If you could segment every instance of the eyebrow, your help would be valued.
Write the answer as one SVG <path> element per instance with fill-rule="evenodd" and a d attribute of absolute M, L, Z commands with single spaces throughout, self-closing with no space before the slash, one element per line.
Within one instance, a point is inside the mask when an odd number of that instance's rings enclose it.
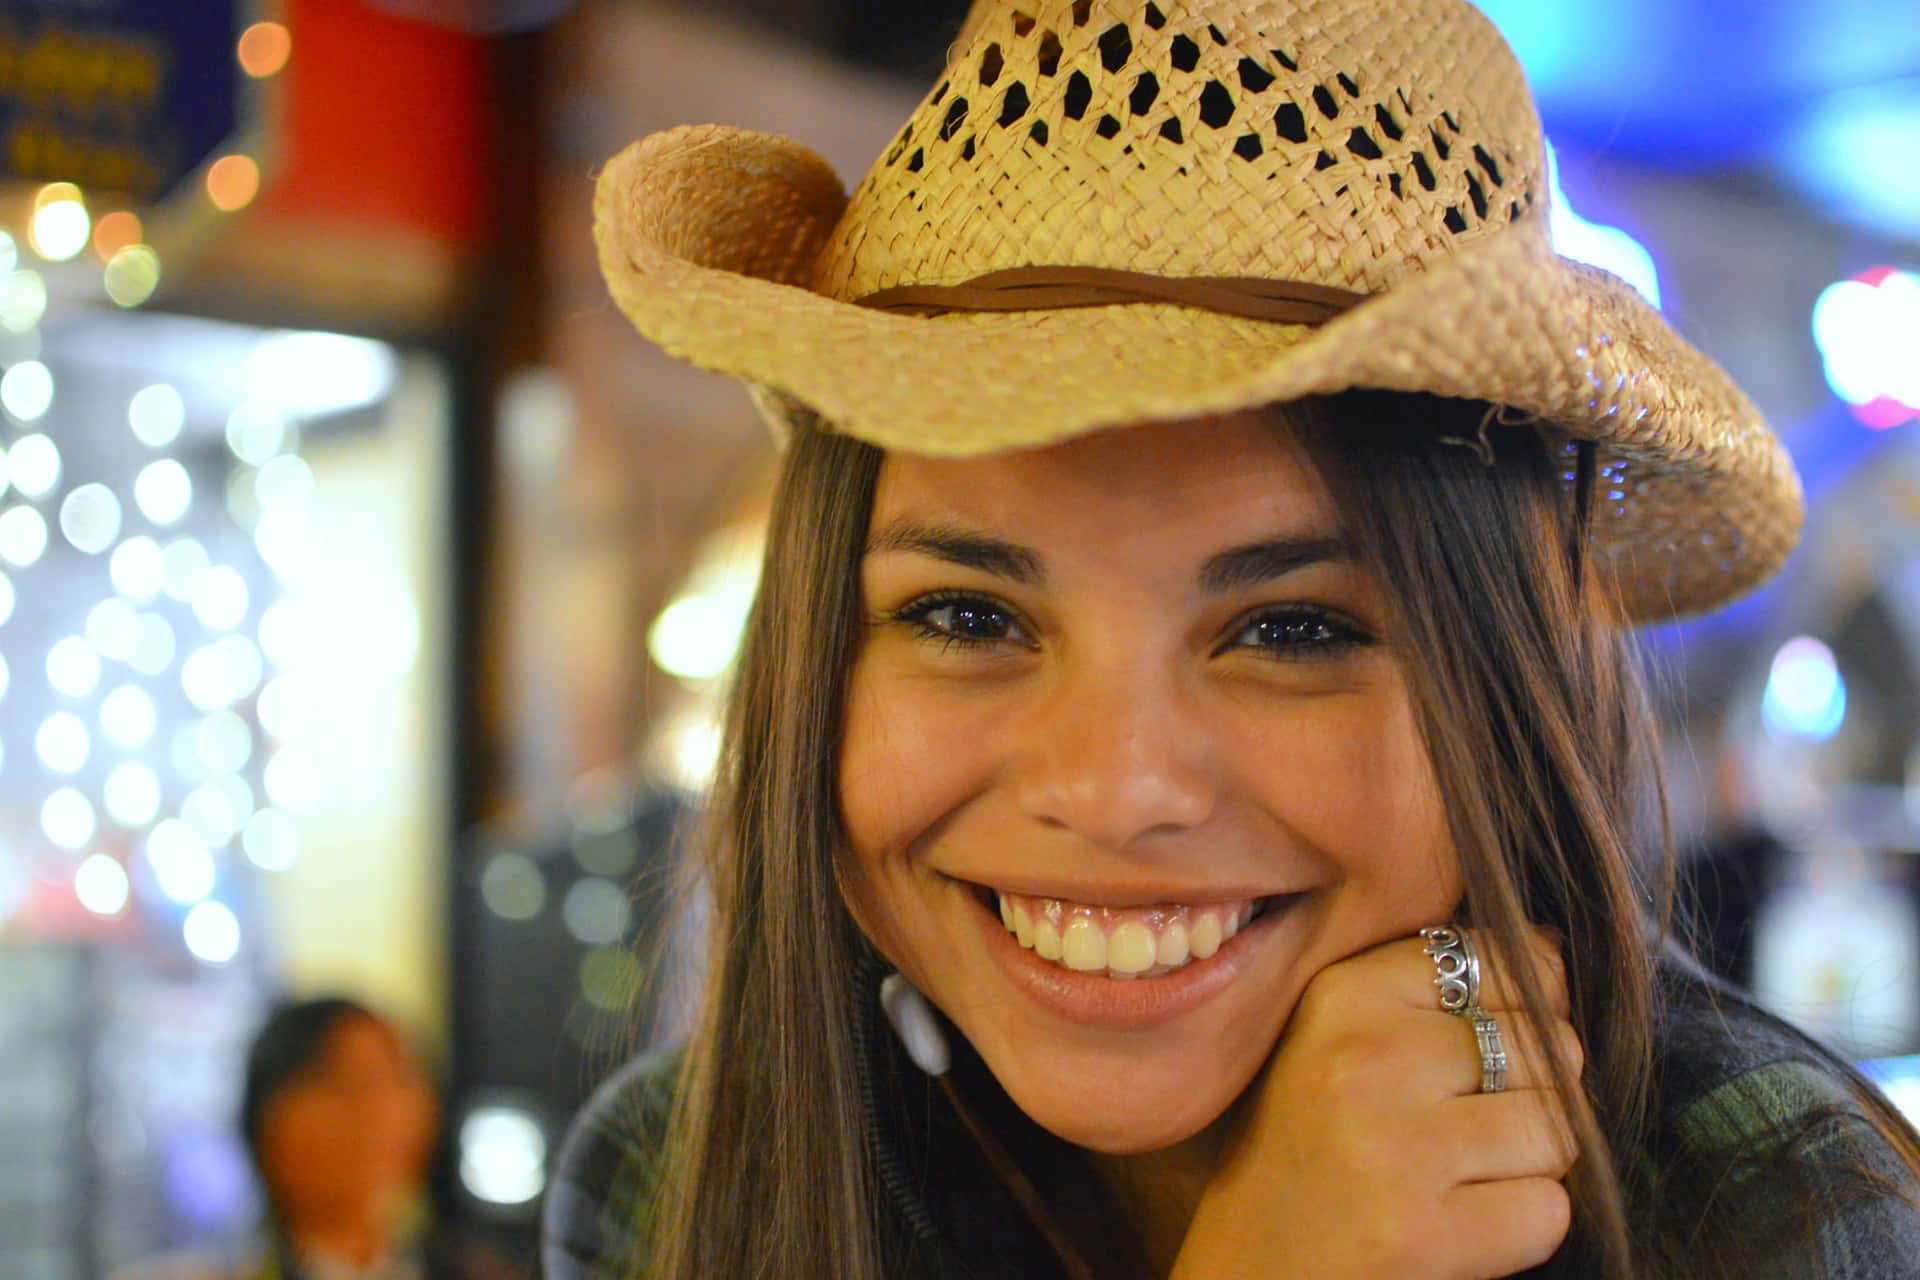
<path fill-rule="evenodd" d="M 1032 549 L 954 525 L 922 522 L 904 518 L 893 521 L 873 532 L 866 545 L 867 555 L 908 551 L 1001 577 L 1023 585 L 1038 585 L 1046 577 L 1041 556 Z M 1341 535 L 1274 538 L 1229 549 L 1207 559 L 1200 572 L 1199 583 L 1207 594 L 1223 594 L 1268 582 L 1320 562 L 1354 562 L 1359 558 L 1353 544 Z"/>
<path fill-rule="evenodd" d="M 900 518 L 871 533 L 865 549 L 868 555 L 902 551 L 922 554 L 959 566 L 979 570 L 1024 585 L 1038 585 L 1046 577 L 1039 555 L 1029 548 L 952 525 L 926 523 Z"/>
<path fill-rule="evenodd" d="M 1222 594 L 1264 583 L 1320 562 L 1354 562 L 1359 557 L 1352 543 L 1340 536 L 1277 538 L 1230 549 L 1208 559 L 1198 576 L 1201 586 L 1208 594 Z"/>

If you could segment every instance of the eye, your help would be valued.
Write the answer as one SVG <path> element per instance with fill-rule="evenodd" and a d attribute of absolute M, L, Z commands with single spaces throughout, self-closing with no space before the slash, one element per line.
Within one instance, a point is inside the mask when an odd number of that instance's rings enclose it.
<path fill-rule="evenodd" d="M 1226 647 L 1256 650 L 1277 659 L 1296 660 L 1330 657 L 1372 642 L 1371 634 L 1343 615 L 1318 606 L 1296 605 L 1264 610 L 1247 619 Z"/>
<path fill-rule="evenodd" d="M 1027 647 L 1031 642 L 1012 610 L 986 596 L 945 592 L 922 597 L 902 607 L 892 615 L 894 621 L 914 626 L 921 638 L 939 643 L 946 649 L 978 647 L 1010 642 Z"/>

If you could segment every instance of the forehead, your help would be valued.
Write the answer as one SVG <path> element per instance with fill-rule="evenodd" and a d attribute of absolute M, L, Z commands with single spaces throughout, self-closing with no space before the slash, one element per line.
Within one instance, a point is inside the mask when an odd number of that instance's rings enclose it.
<path fill-rule="evenodd" d="M 1332 535 L 1340 525 L 1330 494 L 1303 447 L 1268 413 L 1244 413 L 1116 428 L 1037 449 L 958 459 L 891 452 L 883 461 L 875 494 L 873 528 L 900 520 L 952 520 L 1039 545 L 1080 535 L 1171 543 L 1188 538 L 1207 545 L 1285 534 Z"/>

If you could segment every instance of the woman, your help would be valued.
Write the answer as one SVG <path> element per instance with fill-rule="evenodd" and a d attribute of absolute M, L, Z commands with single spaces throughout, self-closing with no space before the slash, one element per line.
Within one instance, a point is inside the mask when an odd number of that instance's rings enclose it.
<path fill-rule="evenodd" d="M 1540 130 L 1517 67 L 1487 22 L 1461 0 L 978 1 L 934 90 L 849 200 L 820 161 L 785 140 L 709 127 L 654 136 L 610 163 L 599 188 L 602 270 L 637 327 L 677 355 L 745 379 L 789 442 L 761 591 L 744 650 L 711 836 L 712 952 L 705 1013 L 682 1064 L 645 1062 L 611 1084 L 583 1121 L 549 1205 L 553 1275 L 1090 1276 L 1907 1275 L 1920 1251 L 1915 1136 L 1844 1064 L 1665 957 L 1668 873 L 1647 721 L 1623 626 L 1716 606 L 1775 570 L 1799 528 L 1792 467 L 1741 393 L 1619 282 L 1551 254 Z"/>

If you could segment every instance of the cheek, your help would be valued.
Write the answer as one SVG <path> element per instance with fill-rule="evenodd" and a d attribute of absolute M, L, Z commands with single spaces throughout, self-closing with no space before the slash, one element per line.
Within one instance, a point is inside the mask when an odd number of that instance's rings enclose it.
<path fill-rule="evenodd" d="M 1380 940 L 1435 921 L 1450 912 L 1460 893 L 1459 863 L 1434 774 L 1405 697 L 1395 683 L 1388 695 L 1310 708 L 1286 726 L 1266 725 L 1258 757 L 1268 762 L 1254 786 L 1267 792 L 1270 808 L 1325 860 L 1344 889 L 1348 908 L 1363 914 Z"/>
<path fill-rule="evenodd" d="M 897 954 L 884 923 L 894 918 L 913 871 L 911 847 L 977 790 L 983 770 L 968 748 L 979 739 L 954 718 L 951 707 L 936 707 L 931 696 L 908 681 L 883 678 L 865 658 L 855 662 L 850 683 L 846 721 L 837 774 L 837 802 L 846 843 L 838 870 L 843 897 L 862 928 L 887 954 Z"/>

